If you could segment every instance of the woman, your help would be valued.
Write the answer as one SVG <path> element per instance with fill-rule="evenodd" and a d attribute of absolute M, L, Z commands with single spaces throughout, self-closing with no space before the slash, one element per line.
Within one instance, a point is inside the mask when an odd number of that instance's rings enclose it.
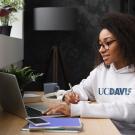
<path fill-rule="evenodd" d="M 69 116 L 77 116 L 95 118 L 109 118 L 113 120 L 125 122 L 129 124 L 135 122 L 135 68 L 135 26 L 135 19 L 133 16 L 119 13 L 109 13 L 103 17 L 100 23 L 100 27 L 101 29 L 99 34 L 98 43 L 98 48 L 100 56 L 99 55 L 98 59 L 100 63 L 94 70 L 90 72 L 90 75 L 86 79 L 82 80 L 80 84 L 74 86 L 72 91 L 67 91 L 64 96 L 65 104 L 64 102 L 55 107 L 48 110 L 47 114 L 62 113 Z M 88 103 L 87 100 L 96 101 L 96 103 Z"/>

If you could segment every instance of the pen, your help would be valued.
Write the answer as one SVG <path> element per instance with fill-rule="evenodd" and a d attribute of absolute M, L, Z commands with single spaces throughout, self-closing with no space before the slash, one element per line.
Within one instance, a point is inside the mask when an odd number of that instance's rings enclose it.
<path fill-rule="evenodd" d="M 76 95 L 74 91 L 73 90 L 71 83 L 68 83 L 69 86 L 71 91 L 72 92 L 74 97 L 75 97 L 75 103 L 77 103 L 79 101 L 77 97 L 76 99 Z"/>
<path fill-rule="evenodd" d="M 74 93 L 71 83 L 68 83 L 69 87 L 72 93 L 73 91 Z"/>
<path fill-rule="evenodd" d="M 71 92 L 75 95 L 75 91 L 74 93 L 71 83 L 68 83 L 69 87 Z"/>

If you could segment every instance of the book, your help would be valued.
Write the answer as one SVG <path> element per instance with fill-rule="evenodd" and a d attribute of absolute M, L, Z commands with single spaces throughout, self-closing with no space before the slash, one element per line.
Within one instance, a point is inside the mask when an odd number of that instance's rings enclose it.
<path fill-rule="evenodd" d="M 42 130 L 45 132 L 57 132 L 62 133 L 60 132 L 67 133 L 65 132 L 70 133 L 68 132 L 73 133 L 80 132 L 82 130 L 74 130 L 76 129 L 73 130 L 69 129 L 71 130 L 66 129 L 68 130 L 63 129 L 59 130 L 61 129 L 48 129 L 50 130 L 44 129 L 39 129 Z M 29 128 L 29 123 L 28 123 L 20 130 L 23 131 L 31 131 Z M 32 129 L 32 131 L 33 131 L 33 130 Z M 37 131 L 37 130 L 36 129 L 36 131 Z"/>
<path fill-rule="evenodd" d="M 29 130 L 40 130 L 55 131 L 55 132 L 58 131 L 56 132 L 61 131 L 61 132 L 68 131 L 81 131 L 82 129 L 82 124 L 80 120 L 80 118 L 71 118 L 67 117 L 57 118 L 49 117 L 41 116 L 41 118 L 42 118 L 50 123 L 49 125 L 39 126 L 34 126 L 33 124 L 29 124 Z"/>
<path fill-rule="evenodd" d="M 41 97 L 43 96 L 36 94 L 26 93 L 25 95 L 24 93 L 23 99 L 24 103 L 28 103 L 41 102 Z"/>

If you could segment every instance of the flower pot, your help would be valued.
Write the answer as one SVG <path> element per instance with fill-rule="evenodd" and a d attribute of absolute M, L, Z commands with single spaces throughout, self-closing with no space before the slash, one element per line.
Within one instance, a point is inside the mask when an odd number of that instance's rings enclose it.
<path fill-rule="evenodd" d="M 0 34 L 4 34 L 5 35 L 10 36 L 12 26 L 0 26 Z"/>

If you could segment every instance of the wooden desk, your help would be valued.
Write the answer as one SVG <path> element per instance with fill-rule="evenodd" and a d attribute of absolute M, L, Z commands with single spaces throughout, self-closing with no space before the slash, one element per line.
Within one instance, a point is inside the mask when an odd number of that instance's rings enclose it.
<path fill-rule="evenodd" d="M 23 126 L 27 123 L 25 120 L 14 115 L 10 114 L 6 112 L 1 112 L 0 115 L 0 135 L 71 135 L 71 133 L 48 133 L 44 131 L 33 132 L 25 131 L 20 131 Z M 83 131 L 78 133 L 74 133 L 72 134 L 79 135 L 120 135 L 119 131 L 116 128 L 111 121 L 112 120 L 106 119 L 85 119 L 81 118 L 81 120 L 83 123 L 84 124 Z"/>
<path fill-rule="evenodd" d="M 71 135 L 71 133 L 51 133 L 43 131 L 33 132 L 25 131 L 21 131 L 22 128 L 27 122 L 23 119 L 14 115 L 10 114 L 6 112 L 0 112 L 0 135 Z M 111 121 L 110 119 L 87 119 L 81 118 L 82 123 L 84 124 L 83 131 L 82 131 L 78 133 L 72 133 L 75 135 L 120 135 L 120 133 Z M 52 100 L 47 100 L 46 103 L 51 105 L 52 103 L 56 103 L 55 101 L 51 99 Z"/>

